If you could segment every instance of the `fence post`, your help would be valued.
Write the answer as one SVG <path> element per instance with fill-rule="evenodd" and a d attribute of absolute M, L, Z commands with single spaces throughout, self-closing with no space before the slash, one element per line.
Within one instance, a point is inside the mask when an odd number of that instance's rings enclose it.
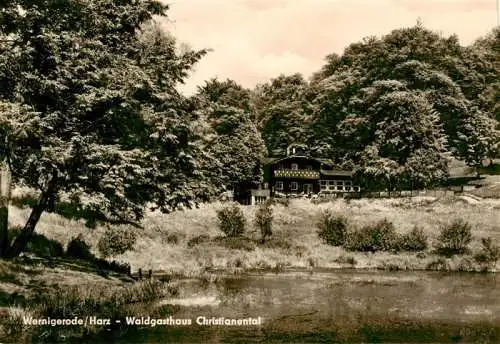
<path fill-rule="evenodd" d="M 140 267 L 138 271 L 138 277 L 140 281 L 142 278 L 142 270 Z"/>
<path fill-rule="evenodd" d="M 152 271 L 153 270 L 149 269 L 148 274 L 148 278 L 151 279 L 152 277 Z"/>

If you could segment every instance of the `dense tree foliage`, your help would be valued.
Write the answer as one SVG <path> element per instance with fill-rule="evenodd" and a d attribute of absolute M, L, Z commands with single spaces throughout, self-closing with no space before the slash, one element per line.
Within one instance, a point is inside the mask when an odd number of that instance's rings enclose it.
<path fill-rule="evenodd" d="M 276 150 L 283 151 L 289 144 L 297 142 L 305 142 L 309 135 L 307 123 L 310 121 L 312 113 L 312 105 L 310 101 L 310 95 L 308 83 L 300 73 L 288 76 L 282 75 L 274 79 L 267 83 L 257 86 L 254 92 L 253 100 L 255 107 L 257 121 L 267 148 L 270 153 Z"/>
<path fill-rule="evenodd" d="M 353 168 L 363 188 L 422 188 L 438 183 L 447 177 L 447 158 L 452 155 L 478 168 L 482 160 L 497 153 L 499 140 L 500 32 L 498 28 L 468 47 L 461 46 L 456 36 L 444 37 L 419 25 L 394 31 L 380 38 L 370 37 L 348 46 L 341 55 L 329 54 L 323 67 L 308 81 L 300 74 L 282 75 L 249 91 L 231 80 L 209 80 L 189 99 L 176 91 L 194 65 L 207 51 L 178 50 L 175 38 L 160 29 L 153 20 L 154 16 L 165 16 L 168 7 L 156 0 L 61 0 L 55 1 L 7 0 L 0 3 L 0 186 L 0 255 L 15 256 L 26 246 L 42 213 L 53 210 L 56 203 L 62 198 L 109 221 L 137 222 L 148 208 L 170 211 L 183 204 L 187 205 L 206 200 L 226 188 L 252 187 L 260 180 L 260 162 L 264 155 L 283 151 L 290 143 L 305 143 L 313 155 L 331 158 L 341 167 Z M 38 189 L 41 195 L 22 232 L 8 248 L 6 217 L 10 174 L 14 183 Z"/>
<path fill-rule="evenodd" d="M 158 1 L 148 0 L 51 1 L 11 0 L 0 4 L 0 85 L 2 105 L 0 125 L 3 129 L 2 152 L 7 159 L 15 182 L 37 188 L 41 193 L 40 200 L 33 210 L 22 233 L 9 250 L 8 255 L 17 255 L 29 240 L 42 213 L 52 209 L 59 195 L 64 194 L 77 206 L 94 209 L 117 221 L 134 221 L 141 218 L 145 206 L 150 204 L 167 212 L 180 204 L 207 198 L 214 189 L 200 167 L 204 162 L 201 149 L 195 145 L 196 133 L 192 128 L 194 104 L 177 92 L 174 86 L 183 81 L 192 65 L 204 55 L 206 51 L 190 51 L 180 54 L 176 50 L 175 40 L 150 23 L 154 15 L 164 16 L 167 8 Z"/>
<path fill-rule="evenodd" d="M 476 105 L 482 110 L 490 114 L 490 117 L 495 118 L 500 124 L 500 27 L 497 27 L 488 35 L 479 39 L 471 46 L 467 48 L 468 58 L 467 57 L 468 68 L 472 71 L 471 74 L 475 73 L 477 81 L 473 83 L 468 79 L 463 87 L 469 87 L 472 91 L 474 96 Z"/>
<path fill-rule="evenodd" d="M 326 57 L 324 66 L 314 74 L 308 84 L 300 75 L 282 76 L 255 89 L 255 101 L 264 139 L 269 149 L 282 148 L 294 141 L 308 142 L 313 154 L 331 158 L 340 166 L 356 169 L 357 175 L 370 184 L 363 186 L 378 188 L 424 187 L 440 182 L 447 174 L 447 157 L 451 155 L 467 162 L 470 166 L 479 167 L 482 160 L 495 154 L 500 136 L 495 128 L 498 124 L 499 84 L 499 29 L 468 47 L 461 46 L 456 36 L 445 37 L 426 29 L 420 23 L 413 27 L 395 30 L 382 38 L 368 37 L 347 47 L 342 55 L 331 54 Z"/>
<path fill-rule="evenodd" d="M 199 88 L 198 92 L 195 96 L 199 105 L 200 118 L 207 124 L 204 133 L 203 145 L 207 153 L 214 158 L 215 165 L 208 169 L 216 174 L 220 184 L 234 189 L 244 185 L 253 186 L 261 180 L 260 163 L 265 154 L 265 146 L 260 134 L 254 122 L 255 115 L 250 98 L 250 91 L 243 88 L 232 80 L 221 81 L 214 79 L 206 82 L 204 86 Z"/>

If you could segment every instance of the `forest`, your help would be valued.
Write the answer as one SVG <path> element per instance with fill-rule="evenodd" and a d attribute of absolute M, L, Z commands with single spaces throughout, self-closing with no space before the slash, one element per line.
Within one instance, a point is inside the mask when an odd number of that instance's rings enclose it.
<path fill-rule="evenodd" d="M 141 220 L 147 210 L 156 209 L 169 212 L 180 206 L 209 201 L 224 191 L 242 183 L 259 183 L 261 176 L 261 159 L 295 142 L 306 143 L 311 155 L 332 158 L 339 167 L 352 169 L 364 189 L 388 188 L 392 189 L 421 188 L 437 185 L 447 178 L 449 158 L 454 157 L 478 169 L 483 159 L 498 157 L 500 136 L 500 29 L 496 28 L 470 45 L 463 46 L 456 35 L 447 37 L 426 28 L 419 22 L 413 27 L 396 29 L 381 37 L 367 37 L 351 44 L 340 55 L 333 53 L 326 57 L 323 66 L 311 77 L 299 74 L 281 75 L 252 89 L 244 88 L 233 80 L 207 80 L 192 97 L 183 94 L 177 89 L 189 76 L 194 66 L 211 51 L 180 49 L 176 39 L 153 20 L 168 14 L 168 6 L 153 0 L 46 1 L 6 0 L 0 6 L 0 152 L 2 185 L 9 183 L 8 189 L 20 185 L 39 190 L 39 197 L 21 234 L 11 244 L 8 239 L 6 207 L 10 198 L 2 193 L 0 221 L 0 256 L 15 257 L 26 247 L 42 214 L 53 210 L 57 202 L 69 202 L 76 208 L 95 213 L 100 219 L 117 223 L 133 223 Z"/>

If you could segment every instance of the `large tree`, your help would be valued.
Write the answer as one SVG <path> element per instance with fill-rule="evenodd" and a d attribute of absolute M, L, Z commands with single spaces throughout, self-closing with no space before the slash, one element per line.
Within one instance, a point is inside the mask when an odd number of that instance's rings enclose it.
<path fill-rule="evenodd" d="M 275 150 L 279 150 L 283 151 L 289 144 L 299 142 L 307 142 L 309 137 L 308 125 L 312 112 L 308 82 L 303 77 L 301 74 L 288 75 L 290 76 L 282 75 L 273 79 L 269 82 L 258 86 L 254 89 L 252 98 L 255 109 L 259 127 L 267 148 L 270 153 Z"/>
<path fill-rule="evenodd" d="M 216 176 L 222 185 L 232 189 L 237 189 L 241 187 L 245 189 L 254 186 L 259 182 L 261 177 L 260 168 L 260 163 L 265 154 L 265 148 L 264 143 L 254 121 L 255 115 L 251 101 L 249 90 L 245 89 L 232 80 L 221 81 L 213 78 L 199 88 L 195 98 L 199 105 L 200 117 L 205 120 L 208 125 L 204 133 L 204 150 L 214 158 L 215 164 L 210 171 L 216 172 Z"/>
<path fill-rule="evenodd" d="M 433 135 L 437 142 L 445 142 L 445 147 L 458 158 L 464 160 L 471 166 L 477 167 L 481 160 L 491 155 L 500 138 L 485 101 L 479 102 L 477 98 L 489 89 L 483 85 L 485 81 L 493 82 L 495 73 L 493 68 L 492 55 L 483 54 L 471 48 L 461 46 L 456 36 L 446 38 L 424 28 L 420 24 L 413 27 L 395 30 L 381 38 L 369 37 L 360 42 L 351 44 L 341 56 L 329 55 L 323 68 L 314 75 L 311 85 L 316 110 L 312 126 L 314 149 L 334 158 L 339 162 L 346 161 L 351 165 L 359 164 L 359 153 L 365 151 L 368 146 L 370 154 L 363 154 L 365 159 L 371 158 L 376 166 L 380 150 L 381 138 L 409 135 L 407 125 L 415 125 L 414 134 L 422 129 L 411 117 L 407 117 L 410 122 L 406 123 L 396 120 L 397 125 L 392 125 L 395 119 L 404 116 L 419 116 L 423 113 L 431 114 L 423 123 L 433 122 L 436 114 L 439 124 L 428 128 L 439 128 Z M 418 146 L 410 145 L 412 157 L 399 147 L 396 151 L 406 164 L 424 166 L 430 156 L 438 157 L 443 153 L 439 144 L 431 144 L 425 155 Z M 402 103 L 386 110 L 386 118 L 373 118 L 373 105 L 389 99 L 380 92 L 385 88 L 410 102 L 406 105 Z M 383 164 L 385 170 L 391 170 L 392 175 L 400 175 L 407 168 L 399 164 Z M 429 165 L 437 169 L 429 175 L 440 179 L 443 165 L 437 161 Z M 408 113 L 408 106 L 417 100 L 419 104 L 417 112 Z M 380 127 L 375 138 L 373 129 L 375 125 Z M 490 105 L 494 103 L 489 96 Z M 419 156 L 422 162 L 416 161 Z"/>
<path fill-rule="evenodd" d="M 165 16 L 168 7 L 155 0 L 66 0 L 54 1 L 10 0 L 0 4 L 0 100 L 5 104 L 0 115 L 0 128 L 5 128 L 1 142 L 3 156 L 8 163 L 14 181 L 38 189 L 40 197 L 22 231 L 4 255 L 17 256 L 29 241 L 42 213 L 53 209 L 59 195 L 63 195 L 77 206 L 91 208 L 113 221 L 137 221 L 142 217 L 146 206 L 159 207 L 164 211 L 208 197 L 215 190 L 202 169 L 205 156 L 196 144 L 197 140 L 192 124 L 195 120 L 195 105 L 176 91 L 176 86 L 183 81 L 192 65 L 204 55 L 204 51 L 177 52 L 175 40 L 151 23 L 154 16 Z"/>

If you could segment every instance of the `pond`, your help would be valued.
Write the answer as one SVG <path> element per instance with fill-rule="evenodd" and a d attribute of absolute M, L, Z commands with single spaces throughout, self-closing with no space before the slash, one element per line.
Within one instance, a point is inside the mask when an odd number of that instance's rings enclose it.
<path fill-rule="evenodd" d="M 166 308 L 176 311 L 165 316 L 171 323 L 154 326 L 146 326 L 120 342 L 161 343 L 271 343 L 376 342 L 500 342 L 500 276 L 493 274 L 363 271 L 342 271 L 259 273 L 234 276 L 222 276 L 217 283 L 205 284 L 198 281 L 186 280 L 181 283 L 181 292 L 179 297 L 161 301 Z M 237 325 L 237 319 L 248 319 L 246 325 Z M 234 325 L 217 325 L 231 320 Z M 179 323 L 190 318 L 190 325 Z"/>

